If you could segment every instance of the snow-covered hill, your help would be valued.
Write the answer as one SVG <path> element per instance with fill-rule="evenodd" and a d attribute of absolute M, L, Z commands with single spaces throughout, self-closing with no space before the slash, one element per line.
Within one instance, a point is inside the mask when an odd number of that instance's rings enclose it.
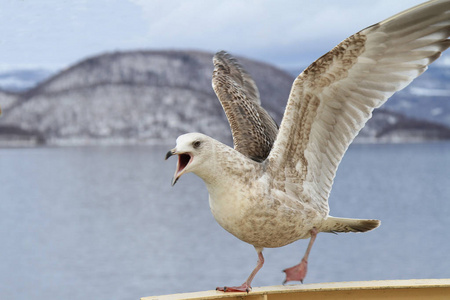
<path fill-rule="evenodd" d="M 147 143 L 166 141 L 172 143 L 179 134 L 192 131 L 202 132 L 229 144 L 231 143 L 231 135 L 228 124 L 219 102 L 211 87 L 211 77 L 213 69 L 212 58 L 213 54 L 193 51 L 131 51 L 104 54 L 84 60 L 48 79 L 29 91 L 19 95 L 7 105 L 3 104 L 4 114 L 0 120 L 0 141 L 21 140 L 54 144 Z M 442 126 L 435 126 L 430 123 L 418 121 L 410 122 L 408 118 L 385 111 L 377 112 L 360 135 L 364 141 L 387 141 L 410 140 L 412 135 L 413 140 L 450 138 L 450 130 Z M 253 77 L 259 87 L 263 105 L 279 124 L 281 120 L 294 76 L 267 64 L 240 58 L 239 60 Z M 414 124 L 406 127 L 398 124 Z"/>
<path fill-rule="evenodd" d="M 229 141 L 230 131 L 224 114 L 211 86 L 212 62 L 212 54 L 199 52 L 150 51 L 138 52 L 110 53 L 87 59 L 60 73 L 22 95 L 18 101 L 5 110 L 0 125 L 14 126 L 27 131 L 36 130 L 44 134 L 46 142 L 55 143 L 108 143 L 149 142 L 162 139 L 173 140 L 177 135 L 189 131 L 199 131 Z M 281 120 L 284 108 L 276 103 L 286 102 L 292 81 L 292 76 L 280 70 L 262 63 L 242 60 L 259 85 L 263 104 L 277 120 Z"/>
<path fill-rule="evenodd" d="M 0 107 L 2 110 L 7 109 L 12 106 L 19 97 L 19 95 L 14 93 L 9 92 L 0 90 Z"/>

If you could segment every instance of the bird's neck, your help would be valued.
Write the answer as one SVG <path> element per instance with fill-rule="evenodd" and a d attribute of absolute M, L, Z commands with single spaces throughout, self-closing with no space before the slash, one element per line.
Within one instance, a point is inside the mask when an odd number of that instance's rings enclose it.
<path fill-rule="evenodd" d="M 216 141 L 215 145 L 212 148 L 211 154 L 208 160 L 201 169 L 195 171 L 196 175 L 203 179 L 211 195 L 215 191 L 229 190 L 235 183 L 245 177 L 246 178 L 252 177 L 251 174 L 256 172 L 260 168 L 260 164 L 252 160 L 230 147 L 226 145 Z"/>

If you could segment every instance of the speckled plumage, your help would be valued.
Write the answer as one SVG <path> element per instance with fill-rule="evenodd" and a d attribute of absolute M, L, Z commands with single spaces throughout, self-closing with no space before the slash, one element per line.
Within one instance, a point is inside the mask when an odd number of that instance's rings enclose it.
<path fill-rule="evenodd" d="M 228 53 L 221 51 L 216 54 L 213 59 L 214 69 L 212 81 L 213 87 L 220 101 L 228 119 L 232 132 L 234 145 L 234 149 L 254 160 L 260 162 L 266 159 L 269 154 L 278 132 L 278 127 L 274 120 L 261 106 L 258 89 L 255 83 L 249 74 Z"/>
<path fill-rule="evenodd" d="M 349 37 L 304 70 L 294 81 L 280 128 L 275 141 L 276 129 L 272 119 L 259 104 L 259 95 L 255 84 L 248 74 L 227 54 L 220 52 L 214 58 L 213 86 L 223 106 L 230 123 L 235 144 L 233 149 L 203 134 L 193 133 L 180 136 L 177 140 L 177 146 L 167 155 L 180 154 L 174 181 L 184 173 L 193 172 L 204 180 L 209 191 L 211 211 L 219 224 L 228 231 L 240 239 L 256 247 L 259 259 L 258 265 L 244 284 L 231 290 L 249 290 L 251 281 L 264 262 L 261 250 L 266 247 L 280 247 L 300 239 L 311 237 L 310 244 L 301 264 L 285 270 L 288 280 L 304 280 L 308 255 L 317 232 L 363 232 L 376 228 L 380 221 L 329 217 L 328 198 L 338 166 L 348 146 L 371 116 L 373 109 L 379 107 L 395 92 L 405 87 L 415 78 L 425 71 L 428 65 L 450 46 L 450 0 L 439 0 L 424 3 L 367 28 Z"/>

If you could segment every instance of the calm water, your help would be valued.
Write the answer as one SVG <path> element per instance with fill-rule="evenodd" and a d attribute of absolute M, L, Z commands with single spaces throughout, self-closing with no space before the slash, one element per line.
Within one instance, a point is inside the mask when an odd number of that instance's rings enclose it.
<path fill-rule="evenodd" d="M 213 289 L 218 285 L 241 284 L 256 264 L 256 254 L 253 247 L 236 239 L 216 224 L 209 210 L 206 189 L 198 178 L 191 174 L 183 176 L 174 188 L 169 185 L 175 166 L 175 158 L 166 163 L 163 158 L 168 147 L 115 147 L 0 149 L 0 299 L 137 299 L 144 296 Z M 450 143 L 403 145 L 355 145 L 351 147 L 339 169 L 330 201 L 332 215 L 346 217 L 377 218 L 382 220 L 381 228 L 365 234 L 320 234 L 312 250 L 306 283 L 339 281 L 422 278 L 450 278 Z M 282 248 L 265 250 L 266 264 L 254 280 L 254 286 L 281 284 L 284 278 L 281 270 L 299 262 L 308 242 L 304 240 Z"/>

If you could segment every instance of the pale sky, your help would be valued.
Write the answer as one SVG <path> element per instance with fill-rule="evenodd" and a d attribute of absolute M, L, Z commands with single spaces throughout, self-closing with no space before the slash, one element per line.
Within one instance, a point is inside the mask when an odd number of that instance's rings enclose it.
<path fill-rule="evenodd" d="M 283 0 L 231 0 L 227 1 L 199 0 L 182 1 L 164 0 L 0 0 L 0 69 L 33 66 L 40 66 L 57 69 L 71 65 L 89 56 L 120 50 L 145 49 L 194 49 L 214 52 L 225 49 L 233 54 L 271 63 L 283 68 L 293 68 L 307 65 L 353 33 L 424 1 L 418 0 L 317 0 L 313 1 Z"/>

